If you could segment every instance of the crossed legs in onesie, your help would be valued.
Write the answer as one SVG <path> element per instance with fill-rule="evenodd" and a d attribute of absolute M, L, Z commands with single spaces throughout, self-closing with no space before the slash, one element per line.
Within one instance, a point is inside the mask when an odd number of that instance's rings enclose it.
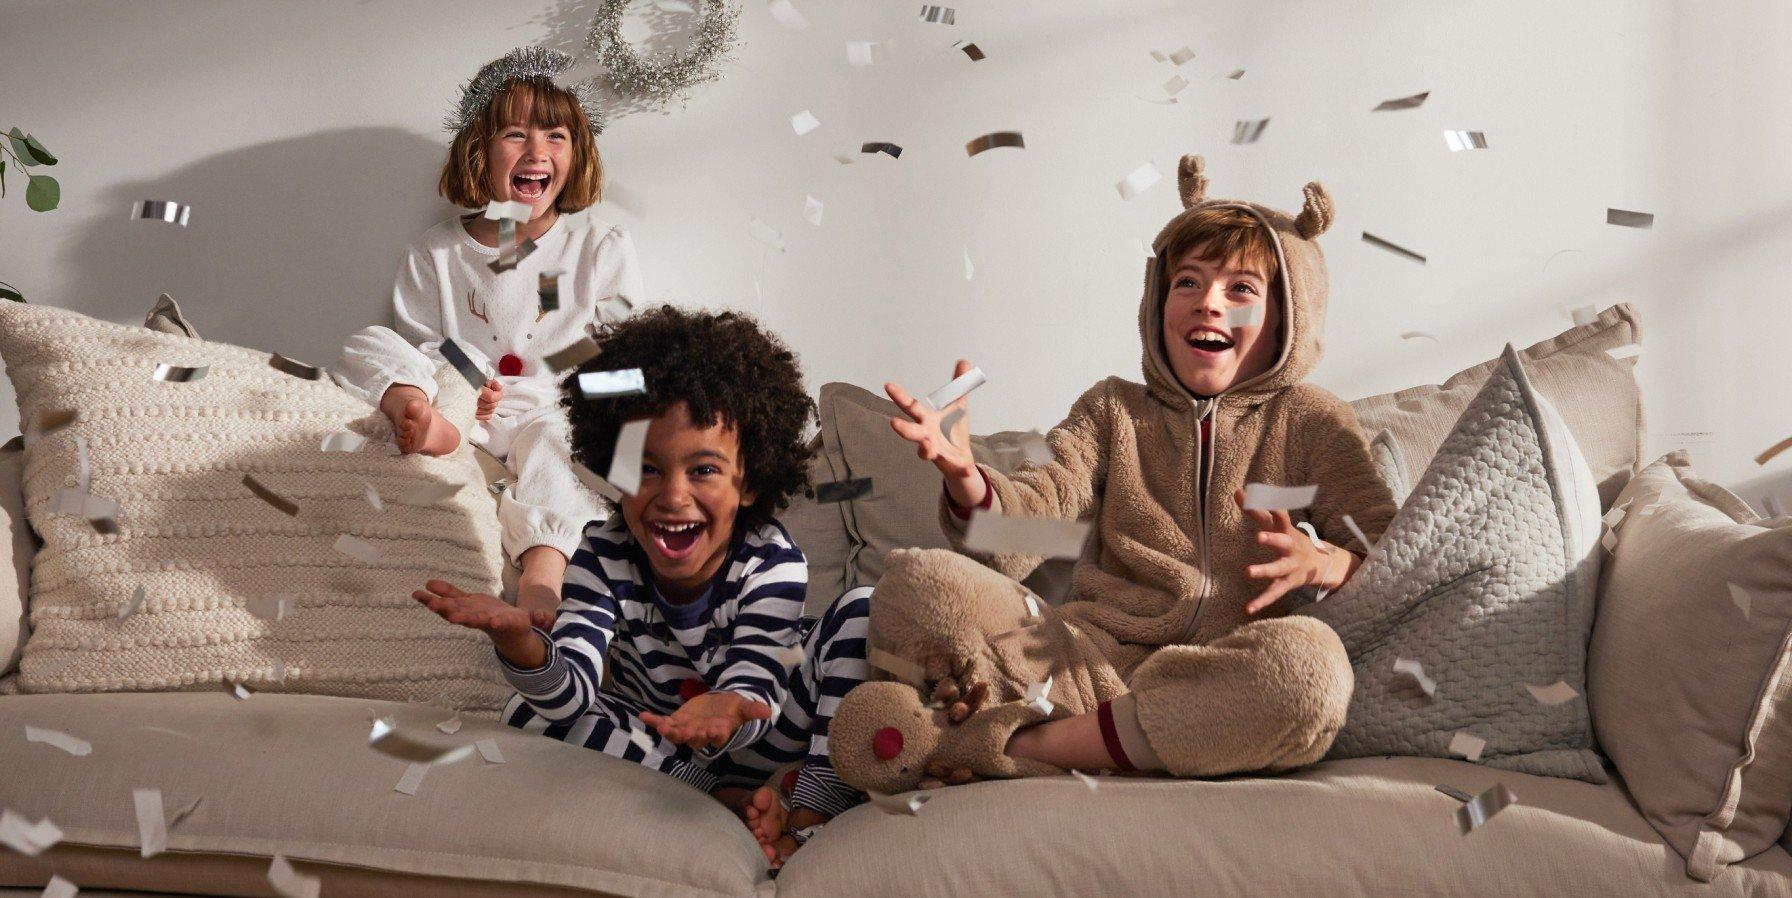
<path fill-rule="evenodd" d="M 959 554 L 944 550 L 892 551 L 872 602 L 869 653 L 872 666 L 897 679 L 863 683 L 843 699 L 834 719 L 829 753 L 842 780 L 863 790 L 884 794 L 975 779 L 1052 775 L 1066 772 L 1051 764 L 1006 754 L 1016 730 L 1042 722 L 1094 713 L 1114 766 L 1194 777 L 1292 769 L 1321 759 L 1343 723 L 1354 681 L 1342 643 L 1328 626 L 1307 617 L 1286 617 L 1252 622 L 1207 645 L 1143 646 L 1123 644 L 1102 630 L 1060 614 L 1018 583 Z"/>

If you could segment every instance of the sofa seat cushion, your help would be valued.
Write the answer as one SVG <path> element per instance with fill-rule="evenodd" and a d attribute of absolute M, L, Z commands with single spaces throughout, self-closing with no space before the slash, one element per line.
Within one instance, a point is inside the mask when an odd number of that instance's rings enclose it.
<path fill-rule="evenodd" d="M 0 885 L 40 887 L 56 871 L 85 888 L 153 888 L 214 894 L 266 894 L 268 859 L 281 852 L 303 873 L 323 877 L 323 894 L 399 893 L 405 881 L 411 895 L 501 894 L 506 883 L 545 887 L 544 893 L 646 896 L 750 895 L 767 877 L 765 859 L 745 826 L 711 797 L 647 768 L 484 720 L 467 719 L 452 737 L 433 729 L 450 714 L 441 707 L 334 697 L 260 693 L 243 702 L 222 693 L 23 695 L 0 698 L 0 805 L 36 820 L 46 815 L 66 833 L 63 843 L 35 859 L 0 850 Z M 402 732 L 445 745 L 495 739 L 505 763 L 489 764 L 479 756 L 430 768 L 414 796 L 394 791 L 408 764 L 367 747 L 371 718 L 376 715 L 393 717 Z M 168 831 L 166 853 L 141 859 L 132 790 L 160 788 L 167 815 L 203 798 L 191 815 Z M 24 725 L 59 729 L 93 743 L 83 758 L 22 739 Z"/>
<path fill-rule="evenodd" d="M 1459 761 L 1429 758 L 1362 758 L 1324 762 L 1284 776 L 1185 781 L 1102 777 L 1094 794 L 1073 777 L 980 783 L 937 791 L 916 817 L 889 815 L 872 806 L 856 807 L 825 828 L 789 863 L 778 879 L 778 897 L 962 895 L 1707 895 L 1792 896 L 1792 857 L 1776 848 L 1727 869 L 1711 884 L 1689 880 L 1679 857 L 1640 816 L 1620 786 L 1505 772 Z M 1506 783 L 1520 801 L 1465 837 L 1453 819 L 1458 802 L 1434 790 L 1441 783 L 1477 794 L 1498 782 Z"/>

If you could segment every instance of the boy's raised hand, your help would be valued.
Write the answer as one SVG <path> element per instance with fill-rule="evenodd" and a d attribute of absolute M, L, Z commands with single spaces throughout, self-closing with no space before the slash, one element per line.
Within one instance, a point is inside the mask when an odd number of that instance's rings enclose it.
<path fill-rule="evenodd" d="M 449 622 L 485 632 L 493 641 L 498 650 L 518 666 L 530 669 L 542 666 L 547 660 L 539 640 L 531 635 L 531 626 L 549 631 L 554 623 L 554 615 L 547 611 L 530 611 L 513 606 L 494 596 L 465 592 L 445 581 L 432 579 L 427 582 L 424 589 L 413 591 L 413 598 Z"/>
<path fill-rule="evenodd" d="M 478 394 L 476 409 L 476 420 L 483 422 L 491 419 L 502 398 L 503 390 L 502 383 L 495 379 L 488 379 Z"/>
<path fill-rule="evenodd" d="M 1286 510 L 1246 510 L 1245 514 L 1259 530 L 1257 543 L 1269 546 L 1278 552 L 1279 558 L 1268 563 L 1248 566 L 1245 571 L 1249 578 L 1272 581 L 1262 593 L 1245 606 L 1246 613 L 1254 615 L 1278 601 L 1291 590 L 1310 585 L 1332 590 L 1341 585 L 1354 570 L 1355 555 L 1338 547 L 1330 546 L 1323 549 L 1294 525 Z M 1234 500 L 1243 508 L 1245 492 L 1241 489 L 1234 492 Z"/>
<path fill-rule="evenodd" d="M 962 397 L 941 409 L 934 409 L 927 402 L 913 396 L 898 384 L 887 382 L 884 386 L 887 393 L 910 420 L 891 418 L 891 426 L 900 436 L 916 445 L 918 457 L 934 464 L 944 475 L 945 486 L 952 500 L 963 508 L 982 505 L 986 487 L 976 465 L 971 448 L 968 420 L 968 397 Z M 968 360 L 959 359 L 955 367 L 954 378 L 969 372 L 973 367 Z M 941 423 L 955 412 L 966 411 L 955 418 L 948 434 L 942 431 Z"/>
<path fill-rule="evenodd" d="M 725 746 L 741 726 L 749 721 L 769 718 L 773 712 L 770 706 L 730 691 L 710 691 L 688 700 L 671 716 L 642 711 L 640 718 L 670 741 L 698 749 Z"/>

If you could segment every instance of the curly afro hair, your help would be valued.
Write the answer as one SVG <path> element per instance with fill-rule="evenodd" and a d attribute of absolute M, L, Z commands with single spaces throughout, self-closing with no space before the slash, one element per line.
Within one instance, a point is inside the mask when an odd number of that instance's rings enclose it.
<path fill-rule="evenodd" d="M 771 521 L 795 493 L 808 489 L 808 459 L 804 433 L 816 416 L 816 405 L 806 392 L 796 355 L 777 337 L 762 328 L 754 317 L 734 312 L 687 311 L 664 304 L 602 327 L 595 335 L 600 354 L 580 366 L 578 372 L 640 368 L 644 377 L 647 394 L 589 400 L 578 390 L 576 374 L 566 379 L 562 400 L 571 421 L 573 458 L 593 471 L 606 472 L 621 425 L 630 420 L 655 417 L 678 402 L 686 403 L 692 421 L 705 428 L 721 420 L 733 428 L 740 439 L 745 491 L 757 494 L 754 503 L 741 509 L 736 522 L 748 531 Z"/>

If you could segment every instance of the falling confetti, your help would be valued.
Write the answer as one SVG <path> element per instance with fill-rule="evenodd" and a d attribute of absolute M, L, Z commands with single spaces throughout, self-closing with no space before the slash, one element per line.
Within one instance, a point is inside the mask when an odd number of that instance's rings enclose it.
<path fill-rule="evenodd" d="M 880 152 L 887 154 L 892 158 L 900 158 L 903 151 L 901 147 L 893 143 L 883 142 L 867 142 L 861 145 L 860 154 L 872 154 Z"/>
<path fill-rule="evenodd" d="M 1235 125 L 1235 131 L 1232 143 L 1237 144 L 1250 144 L 1258 141 L 1270 120 L 1268 117 L 1260 120 L 1250 121 L 1238 121 Z"/>
<path fill-rule="evenodd" d="M 760 219 L 754 218 L 748 222 L 749 233 L 757 240 L 781 252 L 787 251 L 786 245 L 780 232 Z"/>
<path fill-rule="evenodd" d="M 804 110 L 791 117 L 790 122 L 794 132 L 799 136 L 805 135 L 815 130 L 820 124 L 819 120 L 808 110 Z"/>
<path fill-rule="evenodd" d="M 1421 264 L 1426 264 L 1426 257 L 1368 232 L 1364 231 L 1360 237 L 1364 242 Z"/>
<path fill-rule="evenodd" d="M 288 516 L 296 517 L 300 510 L 297 504 L 281 496 L 249 474 L 244 474 L 241 483 L 263 501 Z"/>
<path fill-rule="evenodd" d="M 1495 786 L 1455 810 L 1455 816 L 1460 833 L 1466 835 L 1484 825 L 1495 815 L 1505 808 L 1517 802 L 1515 794 L 1503 783 Z"/>
<path fill-rule="evenodd" d="M 870 495 L 873 487 L 873 479 L 868 477 L 820 484 L 815 489 L 815 499 L 818 504 L 831 504 L 859 499 Z"/>
<path fill-rule="evenodd" d="M 1402 673 L 1412 677 L 1427 697 L 1435 697 L 1437 685 L 1435 681 L 1424 673 L 1422 662 L 1413 659 L 1397 658 L 1393 668 L 1396 673 Z"/>
<path fill-rule="evenodd" d="M 1452 754 L 1461 756 L 1472 762 L 1478 761 L 1486 745 L 1486 740 L 1463 731 L 1454 733 L 1448 747 L 1448 751 Z"/>
<path fill-rule="evenodd" d="M 1246 483 L 1243 510 L 1296 510 L 1306 508 L 1313 502 L 1318 489 L 1318 485 L 1283 486 L 1260 483 Z"/>
<path fill-rule="evenodd" d="M 489 379 L 482 369 L 452 338 L 444 339 L 439 348 L 440 353 L 470 385 L 476 391 L 483 389 Z"/>
<path fill-rule="evenodd" d="M 135 220 L 158 220 L 186 227 L 189 222 L 191 207 L 176 202 L 149 200 L 141 200 L 134 204 L 131 217 Z"/>
<path fill-rule="evenodd" d="M 1383 101 L 1374 108 L 1373 112 L 1406 110 L 1417 108 L 1422 105 L 1429 96 L 1429 92 L 1427 91 L 1405 97 Z"/>
<path fill-rule="evenodd" d="M 951 381 L 929 394 L 925 400 L 933 408 L 940 409 L 962 398 L 987 382 L 987 378 L 979 367 L 974 367 L 969 371 L 956 377 Z"/>
<path fill-rule="evenodd" d="M 961 49 L 971 61 L 980 61 L 986 58 L 984 52 L 974 43 L 969 43 L 964 45 Z"/>
<path fill-rule="evenodd" d="M 1651 229 L 1654 222 L 1654 214 L 1648 213 L 1607 208 L 1607 223 L 1611 225 L 1639 229 Z"/>
<path fill-rule="evenodd" d="M 812 225 L 818 227 L 822 224 L 823 216 L 825 208 L 823 202 L 812 195 L 807 195 L 805 199 L 804 210 L 804 218 Z"/>
<path fill-rule="evenodd" d="M 920 15 L 921 20 L 928 23 L 955 25 L 955 10 L 951 8 L 932 5 L 922 5 Z"/>
<path fill-rule="evenodd" d="M 599 399 L 641 394 L 646 392 L 643 369 L 631 368 L 607 371 L 582 372 L 578 377 L 578 387 L 585 399 Z"/>
<path fill-rule="evenodd" d="M 1480 131 L 1454 130 L 1446 130 L 1444 134 L 1446 144 L 1452 152 L 1475 149 L 1487 149 L 1487 142 L 1484 133 Z"/>
<path fill-rule="evenodd" d="M 1162 173 L 1152 162 L 1146 162 L 1131 172 L 1116 185 L 1123 200 L 1130 200 L 1162 180 Z"/>
<path fill-rule="evenodd" d="M 968 156 L 973 157 L 991 149 L 999 147 L 1008 147 L 1018 149 L 1025 149 L 1024 138 L 1020 132 L 1004 131 L 984 134 L 966 143 L 966 149 Z"/>
<path fill-rule="evenodd" d="M 178 383 L 194 382 L 203 379 L 209 371 L 209 366 L 186 367 L 163 363 L 157 365 L 152 375 L 153 379 L 158 381 Z"/>
<path fill-rule="evenodd" d="M 1090 528 L 1088 522 L 1059 520 L 1048 518 L 1015 518 L 979 511 L 972 515 L 963 544 L 971 550 L 988 554 L 1036 555 L 1051 558 L 1074 559 L 1080 557 Z"/>
<path fill-rule="evenodd" d="M 301 363 L 278 354 L 273 354 L 269 361 L 270 366 L 284 373 L 300 379 L 315 381 L 321 380 L 325 374 L 323 369 Z"/>
<path fill-rule="evenodd" d="M 1559 680 L 1548 687 L 1538 687 L 1527 683 L 1526 688 L 1538 703 L 1547 706 L 1555 706 L 1563 704 L 1573 699 L 1579 695 L 1578 691 L 1564 681 Z"/>

